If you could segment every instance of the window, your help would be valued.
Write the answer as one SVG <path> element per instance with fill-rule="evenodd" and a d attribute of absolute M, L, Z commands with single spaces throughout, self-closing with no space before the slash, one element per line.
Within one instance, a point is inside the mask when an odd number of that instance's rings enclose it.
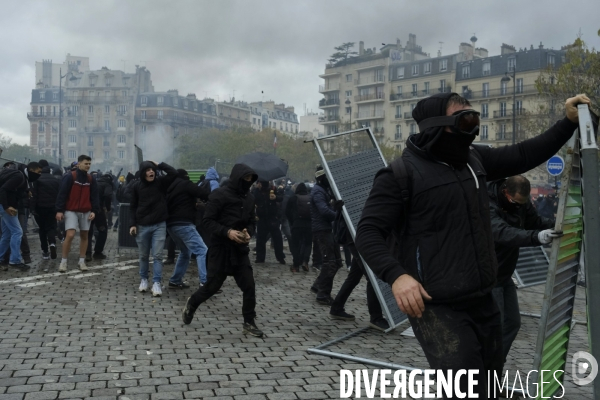
<path fill-rule="evenodd" d="M 547 64 L 550 66 L 554 66 L 555 64 L 555 55 L 553 54 L 548 54 L 547 57 Z"/>
<path fill-rule="evenodd" d="M 511 72 L 515 70 L 516 68 L 516 58 L 514 57 L 512 57 L 508 59 L 508 71 Z"/>
<path fill-rule="evenodd" d="M 53 101 L 57 101 L 59 100 L 58 96 L 58 92 L 53 92 Z"/>
<path fill-rule="evenodd" d="M 482 75 L 485 76 L 490 75 L 491 71 L 491 63 L 488 61 L 483 63 Z"/>
<path fill-rule="evenodd" d="M 396 125 L 395 138 L 395 140 L 401 140 L 402 138 L 401 125 Z"/>
<path fill-rule="evenodd" d="M 121 92 L 121 96 L 123 97 L 127 97 L 127 90 L 122 90 Z"/>
<path fill-rule="evenodd" d="M 125 157 L 125 151 L 121 150 L 117 151 L 117 157 L 120 159 L 124 159 Z"/>
<path fill-rule="evenodd" d="M 184 109 L 188 109 L 188 100 L 184 100 L 183 103 L 183 105 Z"/>
<path fill-rule="evenodd" d="M 40 101 L 45 101 L 45 92 L 39 92 L 39 97 Z"/>
<path fill-rule="evenodd" d="M 481 118 L 488 118 L 489 116 L 489 104 L 485 103 L 481 105 Z"/>
<path fill-rule="evenodd" d="M 480 131 L 481 140 L 487 140 L 488 138 L 488 125 L 482 125 L 480 126 L 481 132 Z"/>
<path fill-rule="evenodd" d="M 489 97 L 489 83 L 483 83 L 482 86 L 482 97 Z"/>
<path fill-rule="evenodd" d="M 443 79 L 441 80 L 440 81 L 440 92 L 442 93 L 446 92 L 446 81 L 447 80 Z"/>
<path fill-rule="evenodd" d="M 501 124 L 499 128 L 500 128 L 498 138 L 499 140 L 503 140 L 506 139 L 506 124 Z"/>
<path fill-rule="evenodd" d="M 127 105 L 118 105 L 117 108 L 117 115 L 119 115 L 123 116 L 127 114 Z"/>
<path fill-rule="evenodd" d="M 429 82 L 425 82 L 424 84 L 424 88 L 423 92 L 425 95 L 429 95 L 430 91 L 430 84 Z"/>
<path fill-rule="evenodd" d="M 350 99 L 352 95 L 352 91 L 350 90 L 349 90 L 345 92 L 346 98 L 349 99 Z"/>
<path fill-rule="evenodd" d="M 68 153 L 68 158 L 71 159 L 75 159 L 76 157 L 76 151 L 74 150 L 69 150 Z"/>
<path fill-rule="evenodd" d="M 431 62 L 428 62 L 424 64 L 424 74 L 428 74 L 431 73 Z"/>
<path fill-rule="evenodd" d="M 177 97 L 173 97 L 173 106 L 177 107 L 178 105 L 178 99 Z"/>
<path fill-rule="evenodd" d="M 140 99 L 141 106 L 147 106 L 147 104 L 148 98 L 145 96 L 141 96 L 141 101 Z"/>
<path fill-rule="evenodd" d="M 38 147 L 45 147 L 46 145 L 45 140 L 45 136 L 43 135 L 38 137 Z"/>
<path fill-rule="evenodd" d="M 94 140 L 93 136 L 88 136 L 88 138 L 87 145 L 89 146 L 93 146 L 94 144 Z"/>
<path fill-rule="evenodd" d="M 501 81 L 501 91 L 500 89 L 501 95 L 506 95 L 507 93 L 507 82 L 503 81 Z"/>
<path fill-rule="evenodd" d="M 161 106 L 163 105 L 163 101 L 164 101 L 162 96 L 158 96 L 157 99 L 157 103 L 160 107 Z"/>
<path fill-rule="evenodd" d="M 173 117 L 176 121 L 178 118 L 178 113 L 177 112 L 173 112 Z"/>
<path fill-rule="evenodd" d="M 412 66 L 412 75 L 415 76 L 419 74 L 419 65 L 417 64 Z"/>
<path fill-rule="evenodd" d="M 417 132 L 416 128 L 416 124 L 415 123 L 411 123 L 410 126 L 410 135 L 416 134 Z"/>
<path fill-rule="evenodd" d="M 94 124 L 94 120 L 93 119 L 89 119 L 87 122 L 87 127 L 92 128 L 93 128 Z"/>
<path fill-rule="evenodd" d="M 523 93 L 523 78 L 519 78 L 517 79 L 516 80 L 516 93 Z"/>
<path fill-rule="evenodd" d="M 89 105 L 88 108 L 88 113 L 93 113 L 94 111 L 93 105 Z"/>
<path fill-rule="evenodd" d="M 76 135 L 68 135 L 68 139 L 69 143 L 76 143 Z"/>
<path fill-rule="evenodd" d="M 398 118 L 402 118 L 401 105 L 396 105 L 396 107 L 395 118 L 400 119 Z"/>
<path fill-rule="evenodd" d="M 397 86 L 397 95 L 400 97 L 402 94 L 402 86 Z"/>
<path fill-rule="evenodd" d="M 105 147 L 109 147 L 110 146 L 110 142 L 108 136 L 104 136 L 103 142 L 103 146 Z"/>
<path fill-rule="evenodd" d="M 146 112 L 147 111 L 143 110 L 141 112 L 141 119 L 146 119 Z"/>
<path fill-rule="evenodd" d="M 346 77 L 346 82 L 352 82 L 352 74 L 347 74 Z"/>
<path fill-rule="evenodd" d="M 105 131 L 110 131 L 110 121 L 108 120 L 104 120 L 104 127 Z"/>
<path fill-rule="evenodd" d="M 411 92 L 413 96 L 416 96 L 418 92 L 418 84 L 414 83 L 416 84 L 412 84 L 412 92 Z"/>
<path fill-rule="evenodd" d="M 144 133 L 147 131 L 147 127 L 146 125 L 142 125 L 141 128 L 141 132 L 145 132 Z"/>
<path fill-rule="evenodd" d="M 521 115 L 523 111 L 523 102 L 521 100 L 517 100 L 515 104 L 516 113 L 518 113 L 515 115 Z"/>
<path fill-rule="evenodd" d="M 506 115 L 506 102 L 501 102 L 500 105 L 500 117 L 505 117 Z"/>
<path fill-rule="evenodd" d="M 126 120 L 124 119 L 119 119 L 118 122 L 118 127 L 121 128 L 125 128 L 126 126 Z"/>
<path fill-rule="evenodd" d="M 109 114 L 110 112 L 110 107 L 109 105 L 105 105 L 104 112 L 105 114 Z"/>
<path fill-rule="evenodd" d="M 448 60 L 447 59 L 443 59 L 439 61 L 439 68 L 440 72 L 448 71 L 447 70 L 447 65 Z"/>
<path fill-rule="evenodd" d="M 126 136 L 124 135 L 118 135 L 117 138 L 118 143 L 126 143 Z"/>
<path fill-rule="evenodd" d="M 94 151 L 92 150 L 88 150 L 88 152 L 87 152 L 89 157 L 93 159 L 94 157 Z"/>
<path fill-rule="evenodd" d="M 470 78 L 470 65 L 465 65 L 463 66 L 462 67 L 462 78 Z"/>
<path fill-rule="evenodd" d="M 77 123 L 76 120 L 69 120 L 69 128 L 75 128 L 77 127 Z"/>
<path fill-rule="evenodd" d="M 39 112 L 39 116 L 44 116 L 45 114 L 44 110 L 45 112 L 45 110 L 44 106 L 39 106 L 38 110 Z"/>
<path fill-rule="evenodd" d="M 104 156 L 104 160 L 106 160 L 110 159 L 110 153 L 109 151 L 105 151 L 103 152 Z"/>
<path fill-rule="evenodd" d="M 38 126 L 38 132 L 40 133 L 44 133 L 45 131 L 45 124 L 42 122 L 40 122 Z"/>
<path fill-rule="evenodd" d="M 159 110 L 157 116 L 158 119 L 163 119 L 163 110 Z"/>
<path fill-rule="evenodd" d="M 397 79 L 405 78 L 404 77 L 404 67 L 398 67 L 396 71 L 396 75 Z"/>

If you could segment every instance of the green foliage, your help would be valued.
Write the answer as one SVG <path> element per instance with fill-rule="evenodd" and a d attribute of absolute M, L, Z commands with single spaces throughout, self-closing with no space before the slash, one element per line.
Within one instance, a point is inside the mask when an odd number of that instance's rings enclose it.
<path fill-rule="evenodd" d="M 216 164 L 219 173 L 228 174 L 239 156 L 249 153 L 258 152 L 273 153 L 274 130 L 268 128 L 258 132 L 248 128 L 232 128 L 231 130 L 223 131 L 212 129 L 203 130 L 178 137 L 175 166 L 179 168 L 192 169 L 205 169 Z M 304 143 L 303 139 L 295 138 L 277 131 L 277 144 L 276 155 L 289 164 L 288 176 L 295 180 L 314 179 L 315 166 L 319 163 L 317 154 L 312 143 Z"/>
<path fill-rule="evenodd" d="M 354 42 L 347 42 L 333 49 L 337 51 L 333 54 L 332 54 L 328 60 L 331 64 L 335 64 L 339 62 L 344 61 L 352 57 L 355 57 L 358 53 L 352 50 L 355 44 Z"/>
<path fill-rule="evenodd" d="M 31 161 L 38 161 L 41 157 L 37 152 L 33 150 L 30 146 L 17 144 L 12 143 L 12 138 L 0 133 L 0 148 L 3 150 L 1 155 L 2 159 L 20 162 L 23 163 L 27 163 Z"/>

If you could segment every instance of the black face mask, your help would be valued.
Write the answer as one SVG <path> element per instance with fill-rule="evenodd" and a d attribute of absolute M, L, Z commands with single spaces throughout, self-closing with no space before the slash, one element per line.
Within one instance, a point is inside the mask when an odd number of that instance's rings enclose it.
<path fill-rule="evenodd" d="M 444 131 L 432 146 L 429 151 L 434 157 L 443 162 L 453 165 L 466 165 L 468 161 L 469 151 L 469 147 L 475 139 L 477 133 L 472 133 L 468 134 L 455 132 L 451 133 Z"/>
<path fill-rule="evenodd" d="M 506 196 L 504 192 L 501 190 L 498 197 L 500 202 L 501 208 L 507 212 L 512 213 L 514 213 L 518 211 L 524 205 L 514 202 L 514 203 L 509 200 Z"/>
<path fill-rule="evenodd" d="M 330 186 L 330 185 L 326 176 L 322 176 L 318 181 L 318 184 L 324 188 L 329 188 Z"/>
<path fill-rule="evenodd" d="M 33 172 L 28 170 L 28 181 L 31 183 L 35 181 L 39 178 L 40 178 L 41 174 Z"/>
<path fill-rule="evenodd" d="M 251 186 L 252 186 L 253 182 L 251 181 L 247 181 L 243 179 L 242 178 L 240 186 L 243 193 L 248 193 Z"/>

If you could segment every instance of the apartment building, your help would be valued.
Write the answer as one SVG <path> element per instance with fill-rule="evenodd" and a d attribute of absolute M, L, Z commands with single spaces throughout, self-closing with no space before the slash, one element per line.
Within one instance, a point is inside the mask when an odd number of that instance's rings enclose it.
<path fill-rule="evenodd" d="M 219 124 L 226 128 L 237 127 L 251 127 L 250 112 L 247 103 L 236 101 L 233 99 L 229 102 L 216 102 L 218 121 L 219 119 Z"/>
<path fill-rule="evenodd" d="M 257 130 L 261 130 L 267 127 L 281 132 L 290 136 L 296 136 L 299 131 L 299 120 L 294 108 L 291 106 L 286 107 L 284 103 L 277 104 L 273 101 L 261 101 L 259 102 L 252 102 L 248 104 L 252 114 L 252 127 Z"/>
<path fill-rule="evenodd" d="M 323 125 L 319 123 L 319 119 L 325 116 L 321 113 L 317 113 L 309 112 L 305 115 L 300 117 L 299 131 L 305 139 L 311 139 L 320 137 L 324 136 L 324 129 Z"/>

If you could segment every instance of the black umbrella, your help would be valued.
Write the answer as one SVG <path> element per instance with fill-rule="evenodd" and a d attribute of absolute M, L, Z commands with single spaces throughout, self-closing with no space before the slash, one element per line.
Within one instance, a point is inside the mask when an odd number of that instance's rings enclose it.
<path fill-rule="evenodd" d="M 245 164 L 251 168 L 257 173 L 259 180 L 269 181 L 286 176 L 287 175 L 288 167 L 287 163 L 272 154 L 258 152 L 250 153 L 239 157 L 236 161 L 236 163 L 241 163 Z"/>

